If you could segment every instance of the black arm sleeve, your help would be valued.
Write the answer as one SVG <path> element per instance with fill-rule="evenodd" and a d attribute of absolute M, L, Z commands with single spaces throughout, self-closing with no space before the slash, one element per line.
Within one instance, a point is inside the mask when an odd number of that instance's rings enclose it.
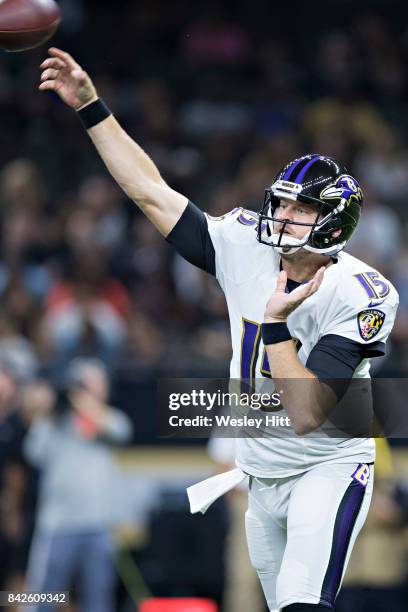
<path fill-rule="evenodd" d="M 208 229 L 207 219 L 202 211 L 190 201 L 185 210 L 175 226 L 166 238 L 176 249 L 181 256 L 191 263 L 215 276 L 215 250 Z"/>
<path fill-rule="evenodd" d="M 340 399 L 347 390 L 349 382 L 353 375 L 355 370 L 363 359 L 385 355 L 385 343 L 381 342 L 375 342 L 368 345 L 364 345 L 344 337 L 333 334 L 329 334 L 322 337 L 312 350 L 306 362 L 306 367 L 314 373 L 318 379 L 323 381 L 331 387 Z"/>

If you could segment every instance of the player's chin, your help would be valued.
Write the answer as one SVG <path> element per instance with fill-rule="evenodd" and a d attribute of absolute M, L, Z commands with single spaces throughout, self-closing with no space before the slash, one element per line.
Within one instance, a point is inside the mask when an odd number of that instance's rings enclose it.
<path fill-rule="evenodd" d="M 292 260 L 290 261 L 298 260 L 302 260 L 307 257 L 313 254 L 302 247 L 298 247 L 294 252 L 293 249 L 293 245 L 291 246 L 283 247 L 282 245 L 280 248 L 280 255 L 283 260 Z"/>
<path fill-rule="evenodd" d="M 289 259 L 293 260 L 299 253 L 299 252 L 304 249 L 299 249 L 294 252 L 293 251 L 293 245 L 291 246 L 280 246 L 281 257 L 284 259 Z"/>

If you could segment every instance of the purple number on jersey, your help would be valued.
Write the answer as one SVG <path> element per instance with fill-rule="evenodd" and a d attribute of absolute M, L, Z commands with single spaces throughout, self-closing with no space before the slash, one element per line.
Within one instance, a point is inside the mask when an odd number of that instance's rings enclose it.
<path fill-rule="evenodd" d="M 259 353 L 259 348 L 261 337 L 261 324 L 244 318 L 242 318 L 242 327 L 243 325 L 241 340 L 241 379 L 245 379 L 251 381 L 255 378 L 256 369 Z M 260 372 L 264 377 L 271 378 L 271 372 L 265 347 L 262 356 Z M 301 341 L 294 338 L 296 349 L 298 352 L 302 345 Z"/>
<path fill-rule="evenodd" d="M 388 295 L 390 291 L 390 287 L 383 278 L 377 272 L 373 271 L 366 271 L 368 272 L 356 274 L 355 277 L 359 282 L 362 286 L 370 299 L 378 300 L 382 300 Z"/>

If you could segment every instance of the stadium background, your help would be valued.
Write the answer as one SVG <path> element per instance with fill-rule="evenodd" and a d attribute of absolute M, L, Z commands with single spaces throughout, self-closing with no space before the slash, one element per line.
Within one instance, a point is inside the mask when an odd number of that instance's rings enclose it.
<path fill-rule="evenodd" d="M 15 563 L 4 565 L 3 585 L 18 584 L 25 572 L 26 556 L 36 515 L 38 473 L 22 458 L 21 445 L 28 425 L 19 410 L 18 390 L 38 376 L 57 386 L 70 360 L 80 355 L 100 358 L 110 370 L 114 403 L 129 415 L 135 429 L 131 444 L 117 455 L 123 483 L 117 534 L 119 546 L 117 609 L 131 609 L 131 601 L 151 591 L 159 595 L 201 595 L 221 599 L 224 586 L 224 545 L 228 527 L 228 501 L 223 501 L 206 517 L 188 517 L 183 486 L 214 470 L 202 440 L 192 444 L 157 439 L 155 432 L 155 383 L 161 376 L 227 376 L 230 347 L 227 312 L 223 297 L 213 280 L 181 260 L 110 179 L 74 114 L 53 95 L 38 94 L 39 65 L 46 53 L 44 49 L 19 54 L 1 54 L 0 71 L 1 146 L 0 151 L 0 368 L 18 384 L 13 405 L 2 399 L 0 434 L 12 425 L 14 442 L 1 451 L 2 555 L 17 550 Z M 375 375 L 406 378 L 408 370 L 408 171 L 408 27 L 402 18 L 405 3 L 393 1 L 350 2 L 346 1 L 271 3 L 122 1 L 60 0 L 64 20 L 52 43 L 71 52 L 92 76 L 99 91 L 128 132 L 151 155 L 170 184 L 212 215 L 220 215 L 238 205 L 258 210 L 265 189 L 283 163 L 309 150 L 339 157 L 360 178 L 366 197 L 363 220 L 348 250 L 380 270 L 399 289 L 401 305 L 386 357 L 375 362 Z M 366 571 L 349 579 L 359 590 L 359 610 L 364 611 L 374 591 L 369 610 L 388 610 L 391 589 L 405 611 L 408 607 L 404 594 L 406 537 L 408 464 L 403 440 L 383 452 L 383 487 L 373 508 L 374 538 L 380 533 L 382 555 L 387 548 L 395 571 L 384 577 L 380 563 L 370 555 L 361 558 Z M 10 532 L 5 499 L 10 487 L 9 467 L 18 464 L 24 476 L 16 508 L 20 521 Z"/>

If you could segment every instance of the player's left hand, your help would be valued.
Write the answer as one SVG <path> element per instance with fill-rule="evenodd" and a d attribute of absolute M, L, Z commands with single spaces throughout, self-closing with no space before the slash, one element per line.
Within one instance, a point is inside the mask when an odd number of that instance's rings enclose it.
<path fill-rule="evenodd" d="M 317 292 L 322 282 L 326 267 L 321 267 L 310 281 L 300 286 L 290 293 L 285 292 L 287 281 L 287 273 L 281 270 L 278 280 L 277 286 L 274 293 L 269 300 L 266 307 L 264 323 L 286 322 L 288 316 L 308 298 Z"/>

